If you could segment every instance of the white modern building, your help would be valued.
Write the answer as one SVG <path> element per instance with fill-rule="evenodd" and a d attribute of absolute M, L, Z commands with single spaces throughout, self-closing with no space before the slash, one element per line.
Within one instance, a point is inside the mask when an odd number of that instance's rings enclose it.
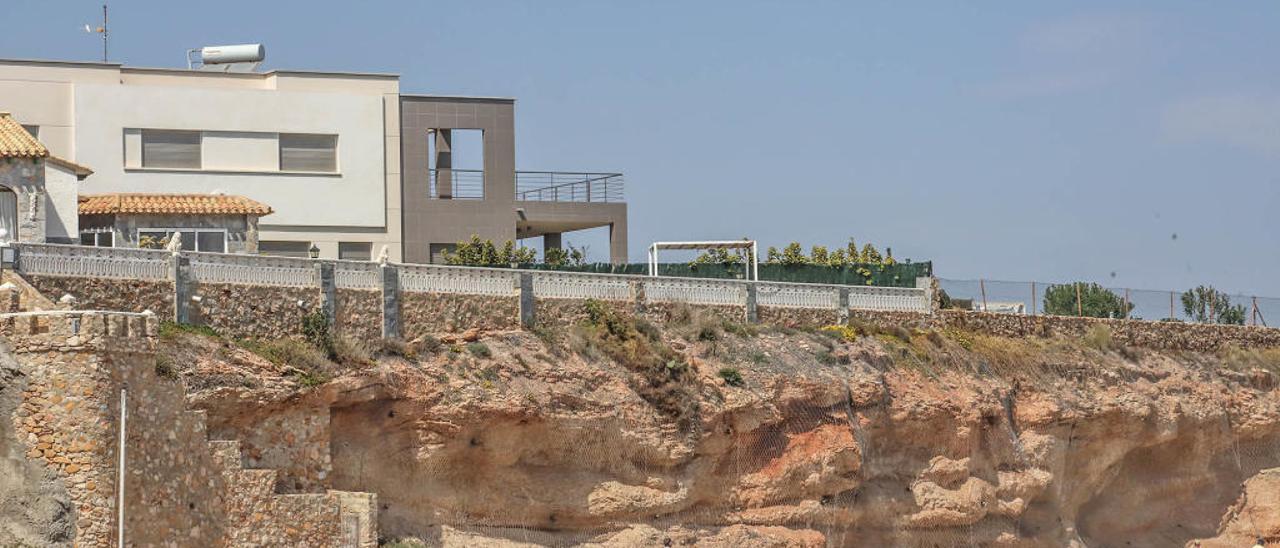
<path fill-rule="evenodd" d="M 259 248 L 264 252 L 303 256 L 314 245 L 323 257 L 369 260 L 385 245 L 394 261 L 402 258 L 399 86 L 397 75 L 290 71 L 230 72 L 125 67 L 114 63 L 0 60 L 0 110 L 7 111 L 55 155 L 92 169 L 95 175 L 80 183 L 80 195 L 127 193 L 240 195 L 269 205 L 275 212 L 259 226 Z M 50 232 L 50 241 L 80 242 L 76 215 L 63 215 L 65 234 Z"/>

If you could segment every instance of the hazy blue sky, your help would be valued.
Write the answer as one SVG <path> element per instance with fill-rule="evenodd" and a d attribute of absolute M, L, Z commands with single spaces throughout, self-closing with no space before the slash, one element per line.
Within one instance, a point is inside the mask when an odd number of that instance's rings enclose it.
<path fill-rule="evenodd" d="M 1208 282 L 1228 290 L 1280 296 L 1280 253 L 1276 215 L 1280 196 L 1280 2 L 1078 2 L 934 3 L 606 1 L 407 2 L 238 1 L 112 1 L 112 60 L 134 66 L 182 66 L 185 48 L 218 43 L 265 42 L 270 68 L 400 72 L 404 92 L 517 96 L 517 164 L 523 169 L 623 171 L 627 175 L 633 258 L 652 240 L 754 237 L 769 246 L 792 241 L 839 245 L 849 236 L 893 248 L 896 256 L 933 260 L 941 277 L 1100 281 L 1109 285 L 1166 289 Z M 60 0 L 0 1 L 0 57 L 94 60 L 100 44 L 79 27 L 98 21 L 100 2 Z M 601 234 L 575 238 L 599 257 L 608 249 Z"/>

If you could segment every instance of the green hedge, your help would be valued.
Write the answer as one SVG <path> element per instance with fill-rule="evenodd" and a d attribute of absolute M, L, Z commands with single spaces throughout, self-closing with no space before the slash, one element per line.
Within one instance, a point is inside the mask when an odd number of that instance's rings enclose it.
<path fill-rule="evenodd" d="M 915 287 L 916 277 L 927 277 L 932 275 L 931 261 L 915 263 L 898 263 L 891 265 L 854 265 L 839 267 L 812 265 L 794 265 L 760 264 L 759 269 L 760 280 L 767 281 L 853 285 L 869 285 L 891 287 Z M 659 274 L 665 276 L 732 279 L 746 279 L 746 267 L 742 265 L 671 263 L 660 263 Z M 648 275 L 648 264 L 640 263 L 615 265 L 607 263 L 590 263 L 585 265 L 553 267 L 543 264 L 524 265 L 520 268 L 594 273 Z"/>

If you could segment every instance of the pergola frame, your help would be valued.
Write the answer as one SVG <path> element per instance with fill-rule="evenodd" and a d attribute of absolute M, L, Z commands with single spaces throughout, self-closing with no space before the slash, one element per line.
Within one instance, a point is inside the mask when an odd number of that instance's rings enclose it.
<path fill-rule="evenodd" d="M 654 242 L 649 248 L 648 254 L 649 266 L 649 276 L 658 276 L 658 253 L 660 249 L 687 250 L 734 249 L 749 249 L 751 263 L 749 273 L 752 280 L 758 281 L 758 246 L 756 240 L 735 240 L 731 241 L 698 241 L 676 242 Z"/>

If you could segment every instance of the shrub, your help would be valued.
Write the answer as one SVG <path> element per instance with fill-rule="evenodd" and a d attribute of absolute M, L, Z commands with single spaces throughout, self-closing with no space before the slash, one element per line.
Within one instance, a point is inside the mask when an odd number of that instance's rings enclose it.
<path fill-rule="evenodd" d="M 743 338 L 749 338 L 757 336 L 759 332 L 758 328 L 752 325 L 725 319 L 720 326 L 725 332 Z"/>
<path fill-rule="evenodd" d="M 588 317 L 575 328 L 573 341 L 576 351 L 602 354 L 635 373 L 630 384 L 640 397 L 651 404 L 660 412 L 675 420 L 678 427 L 686 431 L 696 423 L 695 416 L 698 409 L 696 389 L 692 382 L 688 366 L 680 355 L 656 338 L 656 331 L 644 334 L 633 319 L 619 314 L 599 301 L 589 300 L 584 305 Z"/>
<path fill-rule="evenodd" d="M 160 378 L 172 381 L 179 379 L 179 374 L 172 360 L 169 356 L 162 354 L 156 355 L 155 372 Z"/>
<path fill-rule="evenodd" d="M 1202 285 L 1184 292 L 1181 296 L 1181 300 L 1185 314 L 1194 321 L 1200 323 L 1210 323 L 1240 325 L 1245 324 L 1245 309 L 1243 305 L 1232 305 L 1230 299 L 1226 293 L 1209 286 Z"/>
<path fill-rule="evenodd" d="M 479 342 L 472 342 L 467 345 L 467 350 L 473 355 L 479 358 L 488 359 L 492 357 L 492 351 L 486 344 Z"/>
<path fill-rule="evenodd" d="M 358 366 L 367 365 L 373 362 L 373 350 L 370 343 L 363 340 L 354 338 L 345 334 L 340 334 L 332 339 L 333 360 L 345 365 L 354 365 Z"/>
<path fill-rule="evenodd" d="M 1076 282 L 1071 284 L 1050 285 L 1045 291 L 1043 302 L 1043 309 L 1046 314 L 1054 315 L 1073 316 L 1082 315 L 1087 317 L 1108 318 L 1126 318 L 1135 306 L 1131 303 L 1125 303 L 1123 298 L 1095 283 Z"/>
<path fill-rule="evenodd" d="M 1113 339 L 1111 330 L 1107 325 L 1098 324 L 1090 327 L 1082 338 L 1083 343 L 1088 347 L 1104 352 L 1112 349 L 1113 345 Z"/>
<path fill-rule="evenodd" d="M 720 340 L 720 333 L 718 327 L 712 324 L 704 324 L 699 327 L 696 337 L 698 341 L 713 342 Z"/>
<path fill-rule="evenodd" d="M 322 311 L 316 311 L 302 316 L 302 332 L 304 337 L 310 344 L 323 353 L 326 357 L 334 358 L 336 353 L 328 319 Z"/>
<path fill-rule="evenodd" d="M 312 386 L 329 381 L 334 366 L 320 350 L 301 340 L 286 338 L 275 340 L 247 340 L 237 341 L 240 346 L 260 356 L 278 366 L 291 368 L 290 374 L 296 375 L 303 386 Z"/>
<path fill-rule="evenodd" d="M 719 377 L 721 377 L 727 385 L 737 387 L 742 387 L 745 383 L 739 371 L 736 368 L 727 367 L 719 369 L 718 373 Z"/>
<path fill-rule="evenodd" d="M 429 354 L 434 354 L 438 352 L 443 348 L 443 344 L 440 339 L 432 335 L 424 335 L 417 343 L 418 349 Z"/>
<path fill-rule="evenodd" d="M 208 326 L 179 323 L 170 321 L 162 321 L 159 326 L 158 331 L 159 337 L 163 339 L 171 339 L 185 333 L 190 334 L 194 334 L 214 338 L 220 338 L 220 334 L 215 330 Z"/>
<path fill-rule="evenodd" d="M 402 339 L 396 338 L 384 338 L 380 340 L 380 352 L 386 355 L 401 357 L 410 360 L 416 360 L 418 356 L 418 351 L 413 346 Z M 435 349 L 438 349 L 440 344 L 439 340 L 432 337 L 435 342 Z M 419 346 L 425 346 L 425 339 Z M 428 352 L 435 352 L 433 350 Z"/>
<path fill-rule="evenodd" d="M 855 342 L 858 337 L 858 329 L 849 325 L 830 325 L 820 328 L 820 332 L 841 340 L 848 342 Z"/>

